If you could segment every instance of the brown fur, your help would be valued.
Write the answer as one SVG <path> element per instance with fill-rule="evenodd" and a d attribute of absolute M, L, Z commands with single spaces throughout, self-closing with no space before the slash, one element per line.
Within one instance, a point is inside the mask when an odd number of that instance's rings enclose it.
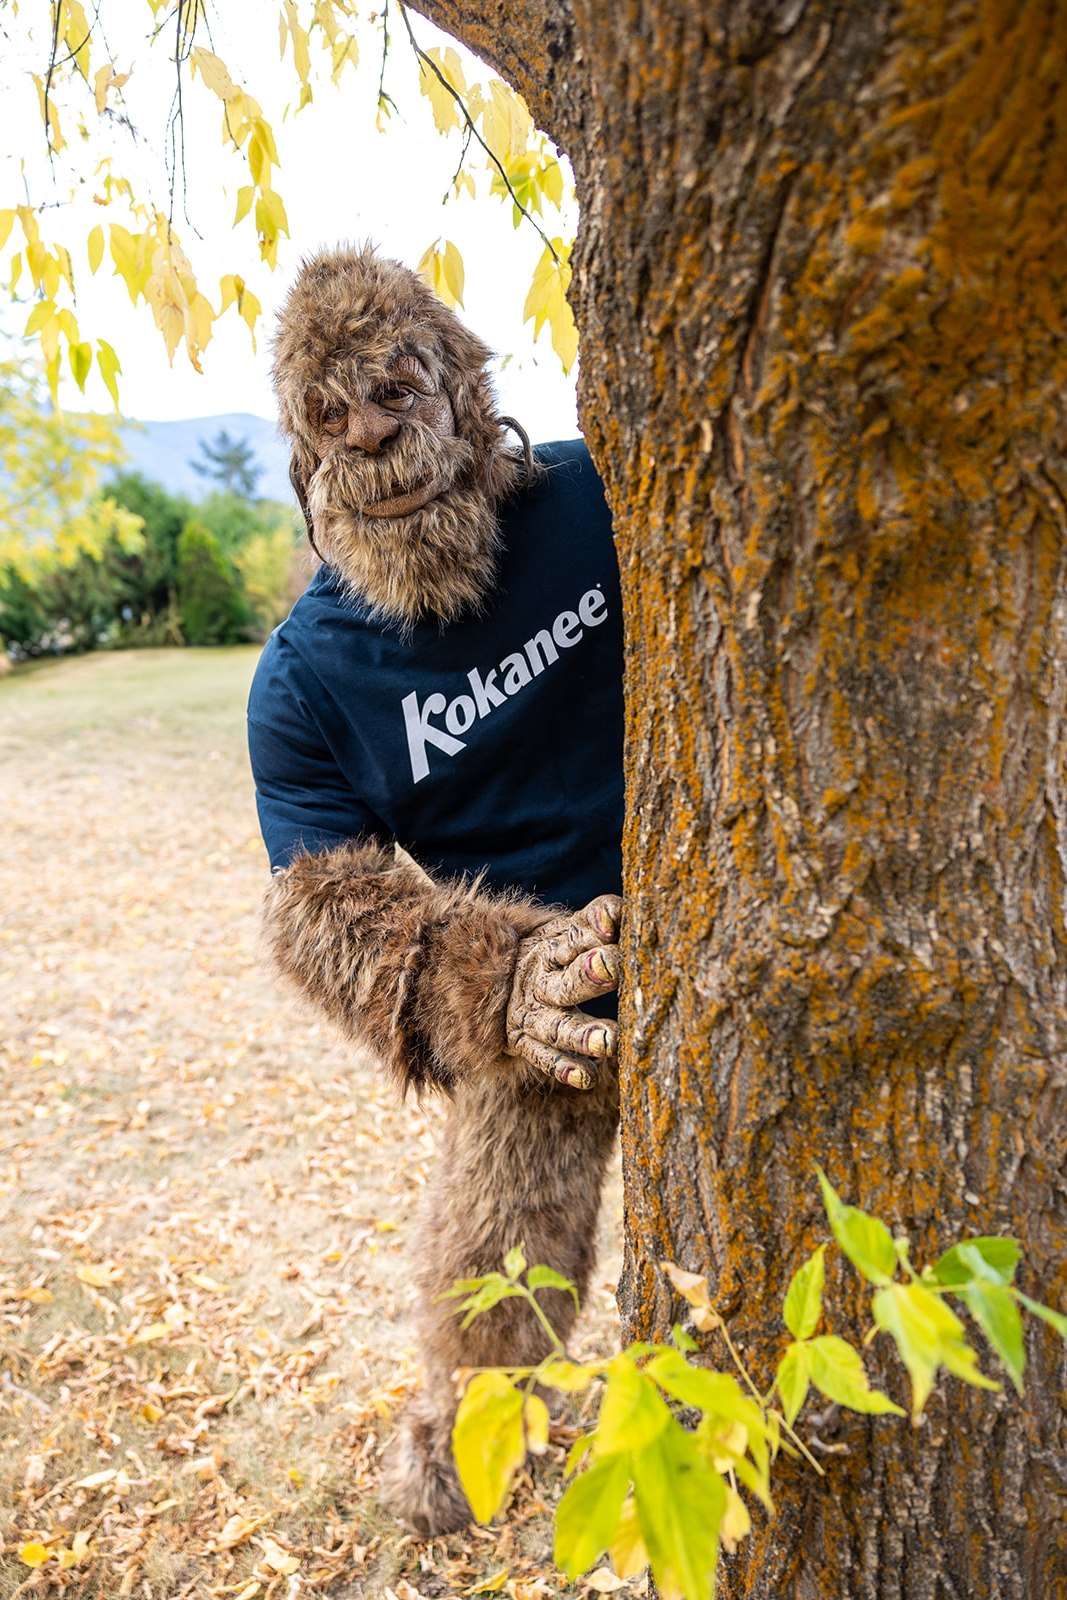
<path fill-rule="evenodd" d="M 384 1505 L 424 1537 L 460 1528 L 472 1517 L 453 1466 L 450 1431 L 457 1405 L 453 1374 L 459 1366 L 536 1365 L 550 1350 L 544 1330 L 520 1300 L 506 1300 L 462 1330 L 453 1300 L 434 1303 L 455 1281 L 499 1269 L 506 1250 L 523 1241 L 530 1264 L 546 1263 L 572 1280 L 584 1297 L 595 1258 L 596 1224 L 605 1165 L 613 1146 L 617 1121 L 617 1081 L 607 1070 L 594 1090 L 585 1095 L 553 1084 L 492 1076 L 459 1084 L 451 1104 L 435 1173 L 422 1206 L 415 1256 L 420 1347 L 424 1363 L 424 1389 L 407 1411 L 385 1461 L 381 1492 Z M 573 1300 L 562 1291 L 544 1291 L 538 1298 L 560 1336 L 566 1337 L 575 1319 Z"/>
<path fill-rule="evenodd" d="M 276 966 L 349 1037 L 379 1057 L 402 1087 L 451 1089 L 459 1080 L 496 1071 L 512 1076 L 522 1071 L 520 1062 L 504 1056 L 505 1018 L 518 941 L 551 914 L 543 907 L 517 897 L 492 896 L 464 883 L 436 883 L 412 863 L 397 862 L 394 852 L 354 841 L 317 855 L 302 856 L 272 878 L 266 902 L 267 927 Z"/>
<path fill-rule="evenodd" d="M 462 883 L 439 883 L 378 845 L 356 841 L 297 860 L 273 878 L 267 900 L 267 927 L 277 966 L 334 1024 L 381 1059 L 401 1087 L 442 1089 L 452 1097 L 438 1167 L 426 1199 L 415 1259 L 425 1386 L 404 1417 L 383 1476 L 383 1499 L 396 1514 L 423 1536 L 461 1527 L 471 1514 L 452 1465 L 453 1372 L 459 1365 L 534 1364 L 548 1351 L 544 1331 L 525 1306 L 507 1300 L 463 1331 L 450 1303 L 433 1303 L 455 1280 L 497 1269 L 509 1247 L 524 1241 L 530 1263 L 547 1263 L 585 1289 L 591 1270 L 602 1174 L 618 1120 L 615 1075 L 603 1068 L 597 1087 L 585 1094 L 547 1081 L 505 1050 L 505 1018 L 520 940 L 552 915 L 550 908 Z M 366 250 L 336 250 L 306 262 L 282 311 L 274 344 L 274 375 L 282 429 L 292 446 L 291 477 L 311 532 L 347 585 L 386 618 L 406 627 L 429 612 L 447 620 L 481 603 L 492 585 L 497 541 L 496 508 L 524 478 L 522 458 L 508 451 L 485 368 L 490 353 L 413 273 Z M 417 356 L 450 399 L 456 437 L 418 426 L 403 428 L 378 453 L 323 439 L 313 426 L 325 403 L 371 397 L 399 351 Z M 374 518 L 358 509 L 440 475 L 447 487 L 431 504 L 405 518 Z M 550 1290 L 544 1307 L 562 1335 L 574 1320 L 570 1297 Z"/>
<path fill-rule="evenodd" d="M 429 613 L 448 621 L 482 602 L 493 583 L 497 542 L 496 508 L 526 477 L 524 458 L 505 445 L 510 422 L 498 417 L 487 366 L 491 353 L 412 271 L 365 248 L 325 251 L 305 262 L 281 310 L 273 343 L 272 377 L 279 404 L 279 423 L 292 448 L 290 474 L 319 552 L 378 613 L 407 627 Z M 388 380 L 390 363 L 400 352 L 417 356 L 451 401 L 457 439 L 445 442 L 417 436 L 371 457 L 337 442 L 323 460 L 314 421 L 326 405 L 366 396 Z M 367 518 L 357 508 L 429 477 L 444 468 L 448 488 L 425 508 L 401 519 Z"/>

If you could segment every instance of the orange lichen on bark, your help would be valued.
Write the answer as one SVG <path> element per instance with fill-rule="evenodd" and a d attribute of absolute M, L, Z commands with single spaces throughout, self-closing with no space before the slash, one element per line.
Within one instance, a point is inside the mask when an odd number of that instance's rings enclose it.
<path fill-rule="evenodd" d="M 1031 1255 L 1034 1286 L 1060 1284 L 1050 1164 L 1065 1155 L 1063 1126 L 1048 1111 L 1050 1061 L 1067 1071 L 1067 690 L 1062 663 L 1067 649 L 1067 341 L 1067 34 L 1062 0 L 908 0 L 862 29 L 813 1 L 796 33 L 704 85 L 723 131 L 692 182 L 685 142 L 657 144 L 678 197 L 675 222 L 658 196 L 615 185 L 594 220 L 581 293 L 611 300 L 632 345 L 583 350 L 584 422 L 612 491 L 628 603 L 627 964 L 624 1154 L 631 1205 L 623 1300 L 634 1335 L 664 1334 L 675 1309 L 656 1264 L 662 1253 L 713 1276 L 721 1306 L 763 1382 L 781 1349 L 780 1297 L 819 1225 L 810 1161 L 820 1158 L 844 1193 L 910 1234 L 920 1261 L 952 1233 L 1015 1232 Z M 973 1486 L 984 1397 L 959 1408 L 974 1434 L 953 1445 L 904 1436 L 876 1451 L 857 1423 L 854 1461 L 834 1469 L 886 1505 L 894 1492 L 919 1526 L 919 1446 L 945 1452 L 937 1479 L 979 1593 L 984 1557 L 966 1529 L 966 1500 L 994 1484 L 1019 1517 L 1028 1488 L 1006 1478 L 1011 1426 L 999 1410 L 980 1491 Z M 803 1540 L 785 1532 L 757 1539 L 728 1581 L 729 1595 L 790 1593 L 805 1562 Z M 811 1492 L 820 1573 L 858 1561 L 854 1514 Z M 606 73 L 602 114 L 626 112 L 627 82 Z M 835 1281 L 836 1327 L 857 1304 L 853 1279 Z M 1047 1452 L 1063 1439 L 1051 1408 L 1032 1424 Z M 618 282 L 594 253 L 611 242 Z M 1041 1334 L 1030 1357 L 1051 1370 Z M 648 398 L 642 429 L 628 404 Z M 650 113 L 641 137 L 661 137 Z"/>

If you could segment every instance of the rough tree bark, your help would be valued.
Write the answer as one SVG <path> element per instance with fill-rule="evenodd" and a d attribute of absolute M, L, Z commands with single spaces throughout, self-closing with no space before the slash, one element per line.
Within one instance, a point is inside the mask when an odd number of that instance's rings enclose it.
<path fill-rule="evenodd" d="M 825 1230 L 810 1170 L 816 1156 L 845 1195 L 908 1233 L 919 1262 L 961 1234 L 1012 1233 L 1025 1250 L 1024 1288 L 1059 1307 L 1067 1301 L 1064 1085 L 1067 1081 L 1067 344 L 1067 7 L 1062 0 L 718 0 L 622 0 L 610 9 L 586 0 L 418 0 L 419 6 L 503 70 L 574 162 L 582 211 L 573 297 L 582 339 L 582 419 L 614 508 L 628 626 L 627 973 L 623 1099 L 628 1244 L 620 1301 L 630 1335 L 663 1334 L 673 1311 L 660 1259 L 709 1273 L 725 1316 L 762 1381 L 781 1347 L 779 1308 L 790 1273 Z M 1031 1327 L 1026 1402 L 945 1383 L 919 1430 L 888 1419 L 840 1421 L 826 1480 L 784 1467 L 777 1512 L 727 1565 L 726 1596 L 1032 1600 L 1067 1594 L 1067 1448 L 1063 1351 L 1049 1328 Z M 858 1306 L 844 1271 L 827 1293 L 841 1332 Z"/>

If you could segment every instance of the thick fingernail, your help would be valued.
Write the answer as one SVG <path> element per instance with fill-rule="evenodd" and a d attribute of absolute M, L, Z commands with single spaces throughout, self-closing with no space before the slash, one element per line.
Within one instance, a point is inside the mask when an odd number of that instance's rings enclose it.
<path fill-rule="evenodd" d="M 585 961 L 585 971 L 590 980 L 602 986 L 606 986 L 615 982 L 615 974 L 605 958 L 604 952 L 598 949 L 589 953 Z"/>
<path fill-rule="evenodd" d="M 559 1082 L 567 1086 L 578 1089 L 587 1090 L 591 1088 L 594 1080 L 592 1074 L 585 1068 L 578 1065 L 560 1062 L 556 1067 L 555 1074 Z"/>
<path fill-rule="evenodd" d="M 594 917 L 595 930 L 605 937 L 609 938 L 614 936 L 616 929 L 615 920 L 609 908 L 603 905 L 598 907 Z"/>
<path fill-rule="evenodd" d="M 612 1053 L 612 1039 L 608 1029 L 599 1026 L 587 1028 L 583 1037 L 582 1053 L 595 1057 L 606 1057 Z"/>

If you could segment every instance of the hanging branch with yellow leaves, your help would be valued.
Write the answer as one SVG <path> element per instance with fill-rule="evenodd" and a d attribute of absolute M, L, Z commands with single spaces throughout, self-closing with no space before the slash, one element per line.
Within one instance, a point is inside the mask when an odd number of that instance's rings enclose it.
<path fill-rule="evenodd" d="M 248 179 L 236 190 L 235 229 L 248 218 L 254 226 L 260 260 L 273 270 L 290 223 L 274 178 L 281 165 L 273 125 L 241 76 L 216 50 L 203 0 L 144 0 L 152 19 L 148 45 L 165 49 L 173 65 L 174 91 L 162 135 L 166 198 L 140 193 L 107 153 L 95 165 L 93 199 L 112 215 L 89 229 L 83 243 L 89 272 L 95 276 L 107 256 L 134 304 L 145 303 L 172 360 L 180 345 L 197 371 L 218 319 L 233 307 L 254 340 L 261 304 L 238 270 L 221 275 L 217 303 L 205 293 L 175 224 L 176 200 L 187 201 L 185 121 L 203 110 L 203 95 L 189 90 L 196 84 L 222 105 L 222 143 L 246 163 Z M 418 44 L 405 8 L 396 2 L 418 65 L 420 91 L 428 98 L 438 132 L 462 134 L 462 149 L 448 197 L 477 196 L 479 181 L 467 155 L 477 148 L 490 176 L 489 191 L 510 208 L 514 225 L 534 226 L 544 245 L 523 310 L 536 338 L 547 324 L 554 350 L 567 371 L 577 356 L 577 335 L 567 301 L 569 244 L 541 223 L 547 205 L 559 210 L 569 193 L 557 154 L 536 130 L 521 99 L 498 78 L 468 84 L 458 50 Z M 62 238 L 63 201 L 43 203 L 27 194 L 25 202 L 0 205 L 0 251 L 19 229 L 6 278 L 14 301 L 29 289 L 33 299 L 23 331 L 39 343 L 53 404 L 64 367 L 82 392 L 94 365 L 117 409 L 120 356 L 108 339 L 85 337 L 79 325 L 71 240 Z M 47 60 L 33 73 L 53 186 L 59 160 L 69 161 L 72 176 L 80 149 L 69 147 L 60 122 L 74 108 L 82 135 L 90 137 L 77 97 L 100 118 L 134 129 L 122 94 L 135 66 L 118 66 L 101 22 L 108 0 L 99 0 L 88 16 L 81 0 L 49 0 Z M 354 0 L 283 0 L 277 13 L 281 59 L 290 58 L 297 86 L 296 113 L 314 102 L 319 62 L 334 87 L 360 61 Z M 448 305 L 463 306 L 464 265 L 454 241 L 438 237 L 424 254 L 419 269 Z M 377 119 L 382 127 L 395 105 L 384 84 L 390 44 L 388 3 L 376 20 L 383 36 Z M 44 232 L 44 210 L 58 212 L 51 237 Z"/>

